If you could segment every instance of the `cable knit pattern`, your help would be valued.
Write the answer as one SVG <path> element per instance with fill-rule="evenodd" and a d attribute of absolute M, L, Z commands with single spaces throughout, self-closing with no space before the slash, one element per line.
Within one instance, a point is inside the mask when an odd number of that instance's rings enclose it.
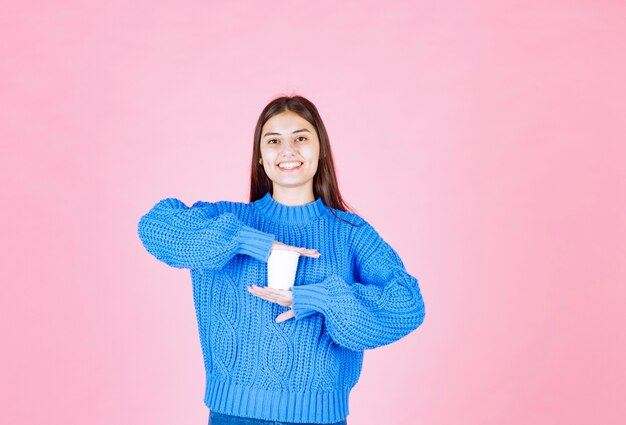
<path fill-rule="evenodd" d="M 407 272 L 399 256 L 369 223 L 355 213 L 333 210 L 339 217 L 357 225 L 351 225 L 336 218 L 320 198 L 303 206 L 288 206 L 276 202 L 268 191 L 263 198 L 251 203 L 198 201 L 189 207 L 175 197 L 161 200 L 139 220 L 138 234 L 146 250 L 156 258 L 169 266 L 190 269 L 196 314 L 206 373 L 205 405 L 216 412 L 265 420 L 304 423 L 333 423 L 348 417 L 348 396 L 360 377 L 364 350 L 389 344 L 402 338 L 420 326 L 424 319 L 425 309 L 417 279 Z M 277 324 L 274 319 L 289 308 L 256 297 L 245 289 L 250 285 L 267 286 L 267 261 L 274 239 L 289 245 L 318 249 L 320 258 L 300 257 L 293 292 L 294 318 Z"/>

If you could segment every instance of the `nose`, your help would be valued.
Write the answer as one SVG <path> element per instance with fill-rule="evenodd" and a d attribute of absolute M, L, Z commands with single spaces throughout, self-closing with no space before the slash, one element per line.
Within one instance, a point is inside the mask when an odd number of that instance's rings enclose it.
<path fill-rule="evenodd" d="M 284 143 L 281 152 L 281 156 L 287 158 L 291 156 L 294 156 L 296 149 L 292 141 L 287 141 L 287 143 Z"/>

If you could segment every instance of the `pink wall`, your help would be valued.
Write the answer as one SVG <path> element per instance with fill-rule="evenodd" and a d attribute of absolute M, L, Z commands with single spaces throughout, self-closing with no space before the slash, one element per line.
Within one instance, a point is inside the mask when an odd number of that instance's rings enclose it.
<path fill-rule="evenodd" d="M 625 3 L 620 1 L 328 1 L 232 2 L 119 0 L 103 2 L 10 2 L 0 16 L 0 104 L 2 260 L 0 422 L 8 424 L 207 424 L 208 409 L 203 405 L 204 375 L 188 273 L 159 263 L 143 249 L 135 231 L 139 217 L 161 197 L 174 196 L 184 200 L 246 200 L 252 130 L 260 109 L 277 94 L 298 92 L 316 102 L 330 133 L 344 197 L 397 249 L 409 271 L 419 277 L 428 312 L 423 327 L 398 343 L 366 353 L 363 376 L 352 394 L 349 424 L 617 424 L 626 422 L 625 397 L 626 165 Z"/>

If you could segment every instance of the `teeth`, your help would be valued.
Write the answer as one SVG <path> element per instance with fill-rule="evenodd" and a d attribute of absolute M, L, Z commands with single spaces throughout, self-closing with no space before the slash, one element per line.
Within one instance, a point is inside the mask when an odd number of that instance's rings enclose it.
<path fill-rule="evenodd" d="M 289 169 L 297 167 L 301 165 L 303 163 L 301 162 L 283 162 L 285 163 L 280 163 L 278 166 L 281 168 Z"/>

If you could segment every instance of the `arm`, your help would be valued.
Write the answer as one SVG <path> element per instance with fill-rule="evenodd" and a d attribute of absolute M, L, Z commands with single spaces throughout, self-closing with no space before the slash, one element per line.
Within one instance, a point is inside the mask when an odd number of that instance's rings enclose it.
<path fill-rule="evenodd" d="M 357 265 L 359 282 L 349 283 L 336 274 L 332 274 L 320 283 L 293 287 L 293 301 L 292 308 L 297 321 L 315 313 L 321 313 L 324 317 L 324 326 L 331 338 L 339 345 L 357 351 L 373 348 L 389 344 L 405 336 L 420 326 L 424 319 L 425 309 L 417 279 L 408 274 L 398 254 L 378 234 L 368 223 L 364 232 L 357 243 Z"/>
<path fill-rule="evenodd" d="M 267 262 L 275 235 L 260 231 L 245 225 L 231 212 L 219 214 L 215 204 L 199 201 L 189 207 L 176 198 L 168 198 L 160 201 L 140 219 L 138 226 L 138 234 L 146 250 L 159 260 L 173 267 L 182 268 L 194 268 L 221 269 L 235 254 L 247 254 L 260 261 Z"/>

